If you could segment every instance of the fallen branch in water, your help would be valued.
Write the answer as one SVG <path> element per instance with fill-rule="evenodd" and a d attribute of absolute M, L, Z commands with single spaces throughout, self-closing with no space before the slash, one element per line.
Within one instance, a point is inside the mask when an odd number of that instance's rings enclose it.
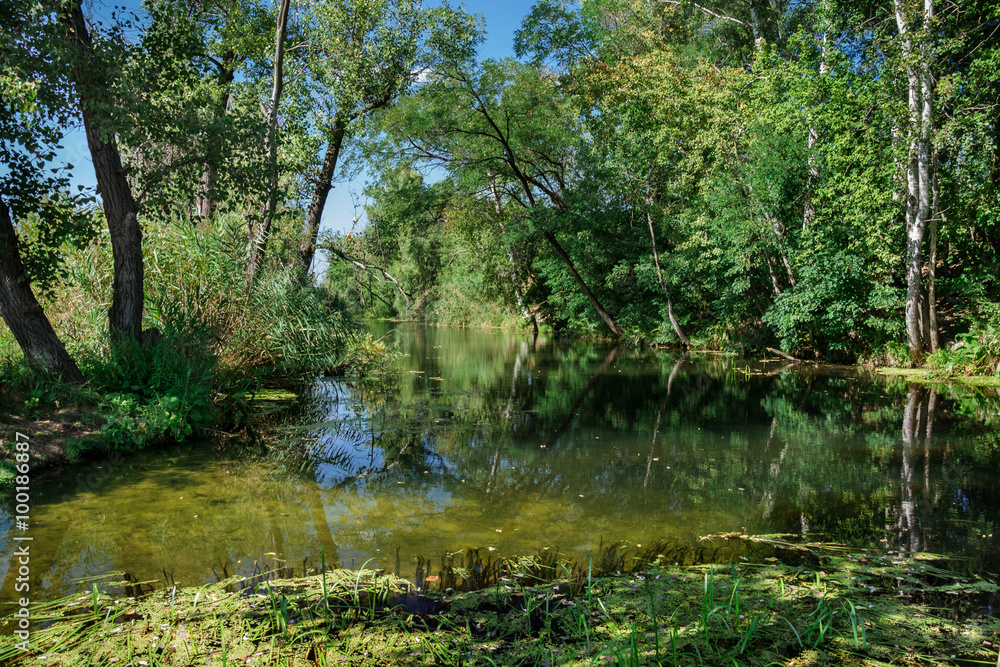
<path fill-rule="evenodd" d="M 787 353 L 777 349 L 769 347 L 767 347 L 766 350 L 772 353 L 796 363 L 802 363 L 802 360 L 795 357 Z"/>

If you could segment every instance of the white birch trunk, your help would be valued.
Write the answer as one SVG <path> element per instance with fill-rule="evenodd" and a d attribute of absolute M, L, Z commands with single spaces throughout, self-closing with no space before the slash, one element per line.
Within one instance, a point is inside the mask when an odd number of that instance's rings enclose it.
<path fill-rule="evenodd" d="M 261 221 L 258 225 L 253 225 L 250 230 L 250 253 L 246 273 L 247 289 L 251 287 L 258 271 L 263 263 L 266 247 L 277 205 L 278 187 L 277 148 L 277 123 L 278 107 L 283 89 L 283 62 L 290 0 L 281 0 L 276 21 L 275 55 L 271 99 L 268 114 L 268 131 L 267 138 L 269 179 L 267 197 Z"/>
<path fill-rule="evenodd" d="M 914 62 L 915 52 L 912 34 L 903 0 L 894 0 L 895 15 L 901 40 L 901 50 L 905 65 L 908 83 L 909 145 L 907 164 L 907 188 L 908 194 L 906 210 L 907 245 L 906 259 L 907 273 L 907 293 L 905 309 L 905 321 L 909 351 L 914 362 L 921 363 L 928 348 L 927 337 L 929 326 L 923 326 L 924 309 L 921 302 L 924 293 L 922 278 L 922 249 L 926 225 L 930 210 L 930 147 L 933 124 L 933 96 L 930 72 L 929 47 L 925 44 L 919 48 L 919 64 Z M 929 28 L 930 19 L 933 15 L 933 0 L 924 0 L 924 28 Z"/>

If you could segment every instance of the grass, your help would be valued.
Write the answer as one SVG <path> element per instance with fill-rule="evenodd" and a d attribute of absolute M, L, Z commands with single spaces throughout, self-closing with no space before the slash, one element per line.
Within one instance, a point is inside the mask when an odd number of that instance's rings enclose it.
<path fill-rule="evenodd" d="M 876 372 L 881 375 L 901 377 L 910 382 L 939 385 L 946 384 L 966 385 L 966 386 L 995 388 L 1000 387 L 1000 376 L 978 375 L 966 375 L 955 373 L 951 373 L 939 368 L 899 368 L 887 367 L 885 368 L 877 368 Z"/>
<path fill-rule="evenodd" d="M 23 665 L 291 665 L 762 665 L 844 665 L 997 664 L 997 648 L 992 644 L 1000 623 L 977 609 L 998 592 L 994 583 L 945 569 L 933 561 L 839 553 L 809 567 L 794 567 L 777 562 L 661 567 L 655 564 L 619 575 L 596 576 L 594 567 L 540 566 L 528 574 L 513 559 L 497 570 L 495 579 L 479 590 L 441 590 L 446 568 L 424 576 L 425 590 L 396 576 L 370 570 L 337 570 L 293 580 L 233 579 L 195 589 L 166 588 L 142 598 L 112 598 L 90 590 L 82 596 L 34 607 L 35 633 L 30 654 L 17 653 L 9 636 L 0 640 L 0 659 Z"/>
<path fill-rule="evenodd" d="M 6 326 L 0 324 L 0 496 L 10 489 L 12 441 L 18 429 L 32 436 L 32 469 L 66 458 L 81 458 L 90 450 L 129 450 L 179 441 L 240 425 L 291 402 L 293 395 L 272 388 L 306 385 L 321 374 L 377 373 L 395 358 L 392 348 L 362 332 L 342 314 L 325 290 L 300 284 L 288 271 L 276 269 L 264 272 L 249 293 L 242 278 L 245 246 L 240 221 L 223 216 L 214 227 L 196 230 L 189 225 L 154 226 L 146 232 L 146 296 L 144 329 L 158 331 L 143 344 L 112 344 L 107 331 L 106 310 L 112 272 L 110 251 L 105 245 L 66 250 L 65 265 L 74 267 L 45 304 L 46 312 L 88 381 L 81 387 L 70 386 L 27 364 Z"/>

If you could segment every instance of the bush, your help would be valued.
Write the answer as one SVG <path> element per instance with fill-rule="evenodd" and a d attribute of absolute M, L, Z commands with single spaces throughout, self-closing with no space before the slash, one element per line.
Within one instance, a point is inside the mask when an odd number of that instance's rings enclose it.
<path fill-rule="evenodd" d="M 971 375 L 1000 375 L 1000 336 L 994 328 L 988 327 L 957 336 L 954 344 L 928 356 L 925 364 L 930 368 L 940 370 L 950 374 Z"/>
<path fill-rule="evenodd" d="M 183 440 L 215 424 L 238 421 L 247 414 L 247 399 L 264 384 L 284 384 L 310 380 L 321 373 L 355 364 L 372 367 L 386 351 L 385 346 L 358 335 L 331 306 L 329 296 L 323 289 L 302 285 L 288 272 L 278 268 L 260 276 L 252 291 L 245 290 L 246 233 L 238 216 L 222 217 L 215 225 L 200 229 L 182 223 L 149 225 L 144 236 L 146 279 L 145 329 L 155 328 L 160 335 L 145 335 L 143 345 L 112 343 L 106 327 L 113 266 L 107 239 L 81 249 L 66 249 L 67 280 L 48 297 L 44 308 L 89 382 L 87 388 L 71 388 L 28 367 L 5 331 L 0 340 L 7 353 L 0 375 L 4 378 L 0 407 L 19 415 L 26 410 L 51 413 L 68 392 L 76 392 L 96 410 L 105 446 L 120 448 L 146 445 L 157 440 Z M 75 442 L 72 453 L 79 454 L 88 446 Z"/>
<path fill-rule="evenodd" d="M 903 342 L 893 341 L 887 343 L 867 354 L 860 356 L 858 360 L 859 364 L 869 366 L 882 366 L 902 368 L 910 368 L 913 364 L 907 344 Z"/>
<path fill-rule="evenodd" d="M 892 307 L 899 295 L 884 287 L 874 284 L 864 271 L 865 261 L 862 256 L 845 252 L 815 254 L 801 269 L 797 285 L 779 295 L 762 320 L 774 330 L 780 341 L 780 348 L 793 353 L 813 352 L 830 360 L 853 361 L 858 354 L 865 354 L 895 338 L 901 333 L 897 315 Z"/>

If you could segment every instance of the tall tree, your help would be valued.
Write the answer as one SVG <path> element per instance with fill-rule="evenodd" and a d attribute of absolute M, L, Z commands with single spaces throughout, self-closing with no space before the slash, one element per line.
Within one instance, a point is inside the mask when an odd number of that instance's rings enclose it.
<path fill-rule="evenodd" d="M 61 376 L 65 381 L 81 383 L 84 378 L 50 323 L 35 295 L 32 282 L 50 289 L 61 273 L 59 252 L 54 248 L 67 242 L 90 240 L 84 216 L 78 216 L 75 210 L 79 202 L 62 193 L 69 183 L 65 172 L 50 166 L 62 134 L 61 128 L 72 118 L 72 109 L 65 92 L 65 73 L 50 57 L 50 46 L 61 41 L 61 29 L 46 8 L 25 3 L 5 3 L 0 9 L 0 21 L 5 27 L 0 36 L 0 166 L 4 174 L 0 182 L 0 315 L 13 334 L 26 359 Z M 32 229 L 38 246 L 33 257 L 26 257 L 17 233 Z"/>
<path fill-rule="evenodd" d="M 922 7 L 911 1 L 894 0 L 894 12 L 899 35 L 901 58 L 907 81 L 908 135 L 906 163 L 907 196 L 906 201 L 906 281 L 907 285 L 905 315 L 908 348 L 915 363 L 921 363 L 926 353 L 936 351 L 938 344 L 938 332 L 931 329 L 931 310 L 935 307 L 929 301 L 923 279 L 923 250 L 927 225 L 931 215 L 931 162 L 934 131 L 934 102 L 931 41 L 934 33 L 934 0 L 923 0 Z"/>
<path fill-rule="evenodd" d="M 284 68 L 285 40 L 288 22 L 290 0 L 281 0 L 277 14 L 275 36 L 275 53 L 273 65 L 272 88 L 268 110 L 267 135 L 267 159 L 268 181 L 264 209 L 259 221 L 253 222 L 249 225 L 250 247 L 245 279 L 249 290 L 263 262 L 277 206 L 279 173 L 277 156 L 278 146 L 278 109 L 284 86 Z"/>
<path fill-rule="evenodd" d="M 85 19 L 81 0 L 74 0 L 63 11 L 60 18 L 66 32 L 66 38 L 72 50 L 72 72 L 80 111 L 82 115 L 89 149 L 93 163 L 111 240 L 114 266 L 112 304 L 108 314 L 112 336 L 121 341 L 139 342 L 141 338 L 144 295 L 144 272 L 141 229 L 138 220 L 138 208 L 123 166 L 110 110 L 115 105 L 111 90 L 108 54 L 96 49 Z"/>
<path fill-rule="evenodd" d="M 522 210 L 535 238 L 546 243 L 565 266 L 577 288 L 614 336 L 619 338 L 625 332 L 582 275 L 576 262 L 557 237 L 561 226 L 569 226 L 575 215 L 570 199 L 576 175 L 574 165 L 581 141 L 579 120 L 571 99 L 559 87 L 556 79 L 537 68 L 510 61 L 488 61 L 477 67 L 465 61 L 434 72 L 419 94 L 401 103 L 401 112 L 390 118 L 400 148 L 415 159 L 446 167 L 455 174 L 460 186 L 491 197 L 493 187 Z"/>
<path fill-rule="evenodd" d="M 12 222 L 8 205 L 0 198 L 0 314 L 13 334 L 23 353 L 28 360 L 52 371 L 61 376 L 64 381 L 81 384 L 85 379 L 76 364 L 55 332 L 33 292 L 19 252 L 17 236 Z"/>
<path fill-rule="evenodd" d="M 263 35 L 257 29 L 264 21 L 267 15 L 259 4 L 242 0 L 210 0 L 202 4 L 190 4 L 189 19 L 201 27 L 204 49 L 196 56 L 206 64 L 211 102 L 210 120 L 207 129 L 207 145 L 203 147 L 204 159 L 196 203 L 196 214 L 203 219 L 211 219 L 216 211 L 219 195 L 220 170 L 224 168 L 226 159 L 223 147 L 224 133 L 230 123 L 230 104 L 237 75 Z"/>
<path fill-rule="evenodd" d="M 273 45 L 274 12 L 264 7 L 260 0 L 153 0 L 143 5 L 149 15 L 143 22 L 138 41 L 128 46 L 117 84 L 120 107 L 116 128 L 123 161 L 147 225 L 157 222 L 162 211 L 175 210 L 186 200 L 195 202 L 188 220 L 196 226 L 211 218 L 220 208 L 245 207 L 247 193 L 264 193 L 267 179 L 267 105 L 260 104 L 261 88 L 272 89 L 272 58 L 266 54 Z"/>
<path fill-rule="evenodd" d="M 378 0 L 374 2 L 354 0 L 328 0 L 314 7 L 315 24 L 311 26 L 309 60 L 318 112 L 315 123 L 326 146 L 322 164 L 316 177 L 299 248 L 299 269 L 304 279 L 313 261 L 322 216 L 342 151 L 356 125 L 405 94 L 443 59 L 453 58 L 460 52 L 469 52 L 478 34 L 472 16 L 446 6 L 428 10 L 409 0 Z"/>

